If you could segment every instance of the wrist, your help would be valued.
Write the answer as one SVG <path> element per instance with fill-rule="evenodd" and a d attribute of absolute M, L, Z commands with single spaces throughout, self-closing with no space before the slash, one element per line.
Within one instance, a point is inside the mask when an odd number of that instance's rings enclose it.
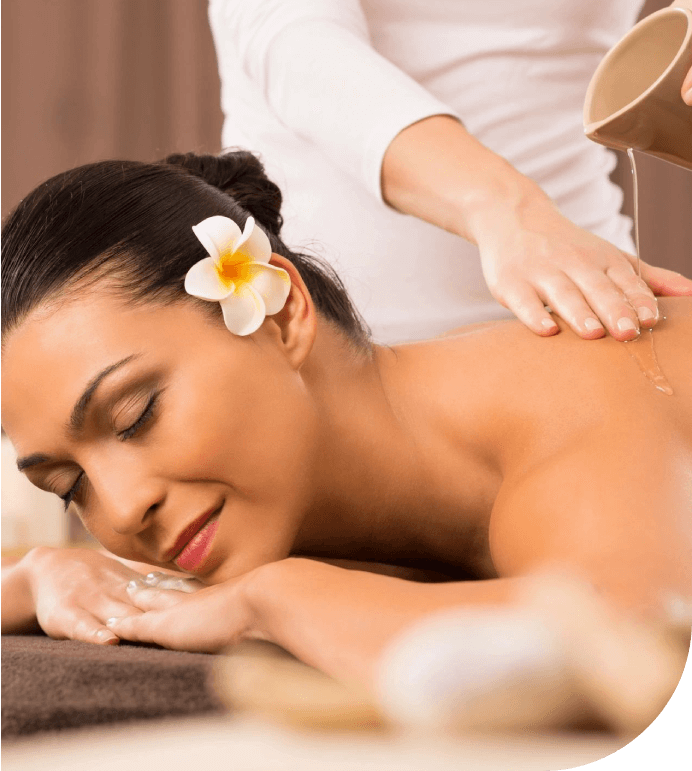
<path fill-rule="evenodd" d="M 535 182 L 510 167 L 506 174 L 487 178 L 483 185 L 467 191 L 460 206 L 460 212 L 469 240 L 479 246 L 496 236 L 499 230 L 505 231 L 509 228 L 520 230 L 526 228 L 534 217 L 544 218 L 547 211 L 552 215 L 557 213 L 557 209 L 549 197 Z"/>
<path fill-rule="evenodd" d="M 2 634 L 19 634 L 38 630 L 31 577 L 31 566 L 35 560 L 35 554 L 33 549 L 18 562 L 2 571 Z"/>
<path fill-rule="evenodd" d="M 392 142 L 384 156 L 382 170 L 382 188 L 385 201 L 402 213 L 413 215 L 477 244 L 508 218 L 518 223 L 524 210 L 554 205 L 535 182 L 522 174 L 503 158 L 485 146 L 466 130 L 460 122 L 448 116 L 433 116 L 404 129 Z"/>
<path fill-rule="evenodd" d="M 283 640 L 282 630 L 288 605 L 286 601 L 287 590 L 294 582 L 298 574 L 316 564 L 313 560 L 298 558 L 288 558 L 260 566 L 244 576 L 242 593 L 247 620 L 244 638 L 265 640 L 281 645 Z"/>

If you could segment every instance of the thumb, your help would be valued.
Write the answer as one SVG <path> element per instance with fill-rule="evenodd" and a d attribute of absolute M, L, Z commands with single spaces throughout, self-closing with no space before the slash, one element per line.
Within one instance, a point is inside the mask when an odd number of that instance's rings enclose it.
<path fill-rule="evenodd" d="M 683 83 L 681 91 L 682 97 L 686 104 L 692 106 L 692 67 L 691 67 Z"/>
<path fill-rule="evenodd" d="M 650 265 L 641 261 L 641 277 L 648 285 L 656 296 L 692 296 L 692 280 L 674 271 L 667 269 Z"/>

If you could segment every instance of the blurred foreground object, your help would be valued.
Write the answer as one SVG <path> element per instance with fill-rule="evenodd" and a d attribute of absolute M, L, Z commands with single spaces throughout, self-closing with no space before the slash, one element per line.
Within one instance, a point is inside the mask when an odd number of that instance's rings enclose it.
<path fill-rule="evenodd" d="M 296 727 L 331 730 L 372 730 L 384 728 L 387 722 L 374 700 L 365 690 L 355 685 L 342 683 L 301 662 L 276 645 L 260 641 L 240 643 L 228 651 L 228 655 L 219 657 L 215 672 L 215 683 L 218 693 L 233 712 L 243 711 Z"/>
<path fill-rule="evenodd" d="M 218 660 L 215 681 L 221 697 L 233 710 L 243 710 L 290 725 L 321 729 L 366 730 L 400 727 L 433 733 L 493 730 L 505 731 L 594 726 L 634 738 L 658 716 L 679 683 L 689 648 L 689 619 L 679 617 L 659 626 L 637 622 L 606 604 L 590 585 L 565 574 L 540 574 L 528 580 L 516 604 L 505 608 L 465 608 L 432 615 L 410 627 L 389 645 L 382 658 L 374 696 L 355 685 L 342 683 L 303 664 L 270 643 L 243 643 Z"/>
<path fill-rule="evenodd" d="M 636 736 L 656 718 L 671 697 L 682 675 L 689 647 L 689 625 L 674 623 L 658 625 L 639 623 L 608 605 L 589 584 L 562 573 L 544 574 L 528 579 L 516 605 L 510 608 L 464 609 L 431 616 L 405 631 L 384 653 L 377 690 L 386 713 L 398 723 L 458 730 L 496 728 L 507 729 L 564 727 L 595 723 L 607 729 Z"/>

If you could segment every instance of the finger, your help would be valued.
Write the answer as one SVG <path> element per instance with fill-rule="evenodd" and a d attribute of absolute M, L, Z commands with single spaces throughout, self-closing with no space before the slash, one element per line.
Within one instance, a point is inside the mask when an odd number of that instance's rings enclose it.
<path fill-rule="evenodd" d="M 681 90 L 682 97 L 686 104 L 692 107 L 692 66 L 685 77 Z"/>
<path fill-rule="evenodd" d="M 180 574 L 176 575 L 168 573 L 158 572 L 151 572 L 144 577 L 142 583 L 150 587 L 166 589 L 173 589 L 187 593 L 192 593 L 200 589 L 206 586 L 197 579 L 193 577 L 185 576 Z"/>
<path fill-rule="evenodd" d="M 692 296 L 692 279 L 688 278 L 677 272 L 641 262 L 641 275 L 656 296 Z M 633 259 L 636 264 L 636 258 L 631 258 Z"/>
<path fill-rule="evenodd" d="M 652 328 L 659 319 L 658 305 L 653 293 L 644 280 L 639 278 L 631 266 L 624 265 L 608 268 L 606 275 L 622 293 L 630 306 L 634 309 L 641 325 Z"/>
<path fill-rule="evenodd" d="M 69 639 L 104 645 L 110 645 L 117 644 L 119 640 L 118 636 L 111 630 L 101 623 L 89 612 L 81 609 L 74 609 L 72 612 L 72 619 L 69 625 Z"/>
<path fill-rule="evenodd" d="M 161 634 L 162 620 L 162 612 L 151 611 L 133 616 L 108 618 L 106 622 L 106 628 L 119 638 L 137 642 L 146 642 L 160 644 L 166 646 L 166 634 Z"/>
<path fill-rule="evenodd" d="M 114 616 L 118 617 L 132 615 L 138 615 L 140 611 L 139 607 L 131 601 L 131 599 L 128 594 L 128 602 L 123 602 L 115 601 L 107 602 L 104 606 L 99 606 L 98 611 L 96 614 L 99 619 L 103 619 Z"/>
<path fill-rule="evenodd" d="M 599 270 L 594 270 L 586 272 L 575 273 L 573 277 L 574 282 L 598 317 L 614 338 L 620 341 L 628 341 L 636 338 L 639 334 L 640 320 L 638 314 L 630 303 L 622 290 L 611 276 Z M 631 288 L 640 286 L 638 278 L 627 265 L 623 265 L 619 274 L 615 274 L 620 280 Z M 655 302 L 650 294 L 648 302 Z M 646 315 L 643 309 L 641 315 Z"/>
<path fill-rule="evenodd" d="M 180 603 L 187 595 L 187 593 L 171 589 L 161 589 L 157 587 L 148 587 L 136 581 L 131 581 L 128 585 L 127 589 L 128 595 L 134 605 L 141 610 L 146 611 L 155 610 L 159 610 L 172 607 Z"/>
<path fill-rule="evenodd" d="M 509 310 L 532 331 L 541 336 L 550 336 L 559 332 L 559 327 L 545 308 L 535 289 L 531 285 L 522 282 L 515 285 L 501 293 L 503 302 Z"/>
<path fill-rule="evenodd" d="M 585 299 L 584 294 L 566 274 L 560 273 L 552 276 L 539 284 L 537 289 L 543 301 L 569 325 L 575 333 L 584 339 L 596 339 L 605 336 L 605 330 L 601 322 Z"/>

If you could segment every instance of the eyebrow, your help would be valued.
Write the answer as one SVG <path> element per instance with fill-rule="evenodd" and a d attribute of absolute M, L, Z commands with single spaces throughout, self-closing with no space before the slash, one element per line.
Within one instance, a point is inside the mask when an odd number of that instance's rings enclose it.
<path fill-rule="evenodd" d="M 68 424 L 68 430 L 72 433 L 78 433 L 83 427 L 84 421 L 87 409 L 98 387 L 104 379 L 117 370 L 134 359 L 138 357 L 138 355 L 133 354 L 105 368 L 90 381 L 82 394 L 77 401 L 72 411 Z"/>
<path fill-rule="evenodd" d="M 36 453 L 17 459 L 17 467 L 20 472 L 30 467 L 50 460 L 50 457 L 42 453 Z"/>
<path fill-rule="evenodd" d="M 73 409 L 67 425 L 67 430 L 71 433 L 77 433 L 82 429 L 87 409 L 98 387 L 105 378 L 126 364 L 139 357 L 139 354 L 133 354 L 105 368 L 88 383 L 84 391 L 77 401 Z M 34 453 L 17 459 L 17 466 L 20 472 L 32 466 L 50 461 L 51 457 L 43 453 Z"/>

